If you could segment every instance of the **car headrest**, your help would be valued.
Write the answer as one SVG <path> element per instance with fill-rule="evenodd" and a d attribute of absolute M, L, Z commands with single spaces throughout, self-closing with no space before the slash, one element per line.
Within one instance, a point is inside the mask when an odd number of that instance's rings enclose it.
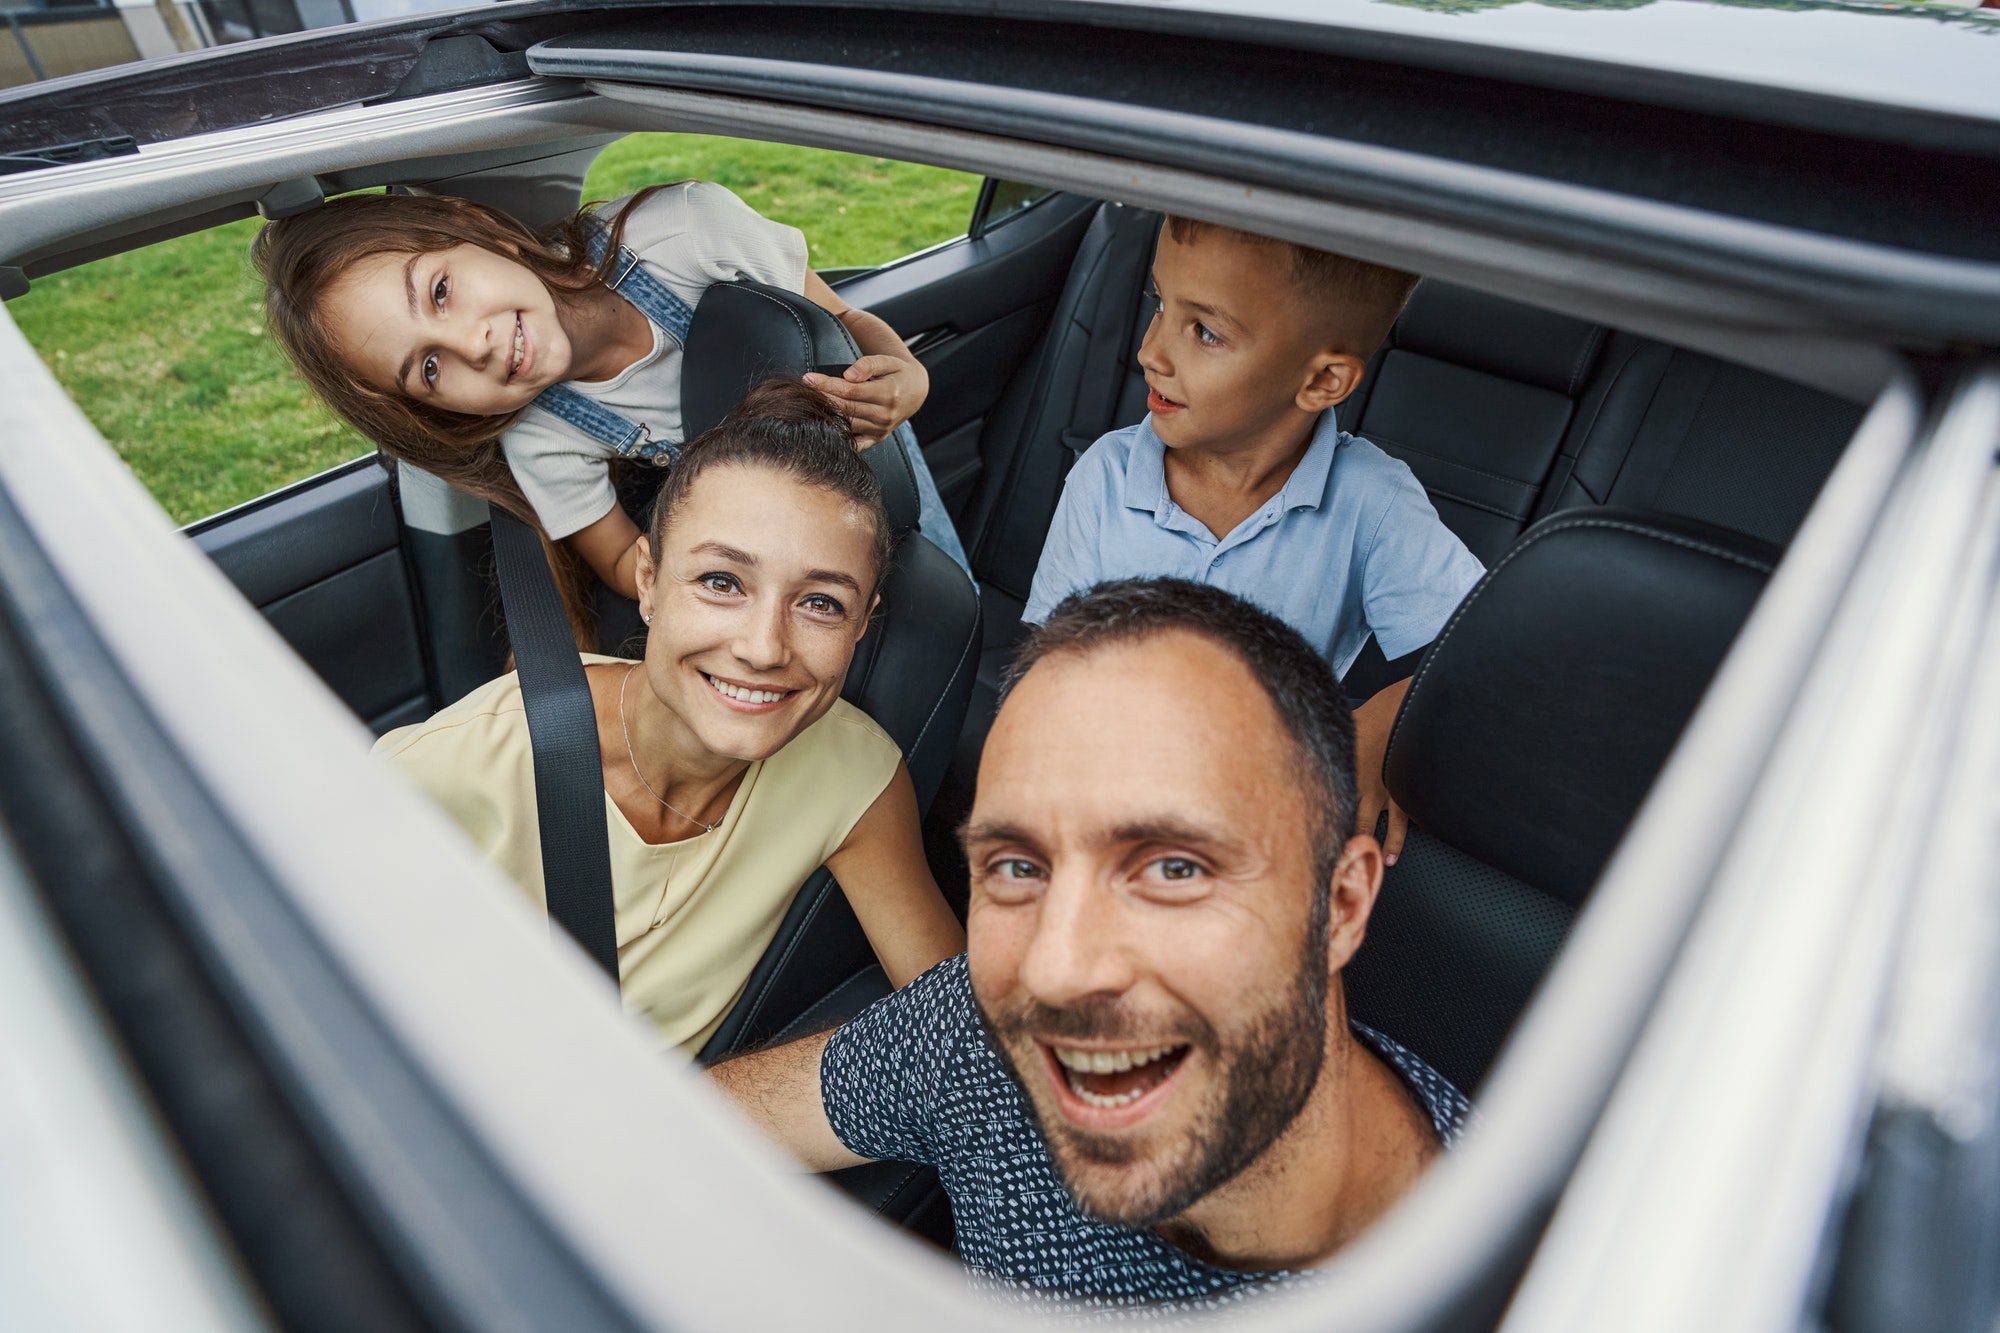
<path fill-rule="evenodd" d="M 711 285 L 698 302 L 683 348 L 681 410 L 684 435 L 688 440 L 719 423 L 755 384 L 772 377 L 796 378 L 811 370 L 837 377 L 860 356 L 847 330 L 835 316 L 806 296 L 764 284 L 742 280 Z M 863 453 L 880 483 L 892 531 L 898 542 L 917 526 L 919 502 L 913 467 L 893 435 Z"/>
<path fill-rule="evenodd" d="M 1572 904 L 1580 903 L 1624 832 L 1778 559 L 1778 548 L 1734 531 L 1671 516 L 1609 508 L 1555 515 L 1531 528 L 1472 590 L 1424 657 L 1394 726 L 1384 761 L 1388 788 L 1417 825 L 1478 860 Z"/>
<path fill-rule="evenodd" d="M 1601 326 L 1434 279 L 1420 281 L 1394 329 L 1394 347 L 1574 397 L 1580 393 L 1606 333 Z"/>

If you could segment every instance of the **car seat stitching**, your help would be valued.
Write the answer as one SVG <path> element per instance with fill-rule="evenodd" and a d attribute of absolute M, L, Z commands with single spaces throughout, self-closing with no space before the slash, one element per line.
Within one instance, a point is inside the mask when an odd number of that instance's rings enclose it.
<path fill-rule="evenodd" d="M 1536 489 L 1534 482 L 1479 468 L 1417 447 L 1375 431 L 1364 436 L 1372 442 L 1393 444 L 1397 449 L 1413 453 L 1439 463 L 1526 490 L 1532 491 Z"/>
<path fill-rule="evenodd" d="M 913 1165 L 886 1194 L 880 1203 L 873 1210 L 879 1217 L 895 1200 L 895 1196 L 914 1178 L 924 1169 L 922 1165 Z"/>
<path fill-rule="evenodd" d="M 1594 494 L 1587 483 L 1577 477 L 1577 465 L 1581 463 L 1585 449 L 1603 414 L 1605 404 L 1609 402 L 1633 361 L 1637 359 L 1638 347 L 1629 348 L 1613 370 L 1603 392 L 1597 396 L 1591 406 L 1590 421 L 1581 427 L 1568 481 L 1573 482 L 1593 503 L 1604 504 L 1604 498 Z M 1552 504 L 1560 505 L 1560 495 L 1549 496 Z"/>
<path fill-rule="evenodd" d="M 746 286 L 743 290 L 778 307 L 792 320 L 800 335 L 803 355 L 809 362 L 812 352 L 812 342 L 810 334 L 803 319 L 789 305 L 766 292 Z"/>
<path fill-rule="evenodd" d="M 915 754 L 920 748 L 945 699 L 949 697 L 969 655 L 973 642 L 979 637 L 978 628 L 975 622 L 974 631 L 967 636 L 958 661 L 946 683 L 945 688 L 933 705 L 913 742 L 909 753 Z"/>
<path fill-rule="evenodd" d="M 1502 570 L 1517 557 L 1547 538 L 1562 532 L 1586 528 L 1599 528 L 1624 532 L 1709 555 L 1768 576 L 1773 570 L 1771 564 L 1695 539 L 1661 532 L 1624 521 L 1587 517 L 1558 522 L 1518 544 L 1485 576 L 1454 613 L 1444 630 L 1426 654 L 1396 719 L 1384 752 L 1383 765 L 1386 771 L 1398 740 L 1403 719 L 1408 714 L 1410 701 L 1418 694 L 1431 668 L 1443 653 L 1448 640 L 1463 617 Z"/>
<path fill-rule="evenodd" d="M 1593 359 L 1597 349 L 1602 343 L 1604 336 L 1603 326 L 1593 326 L 1584 343 L 1569 378 L 1568 391 L 1569 396 L 1574 397 L 1578 391 L 1588 362 Z"/>
<path fill-rule="evenodd" d="M 777 963 L 752 1000 L 751 1017 L 760 1012 L 778 978 L 783 975 L 800 944 L 811 933 L 828 899 L 828 885 L 835 883 L 829 871 L 826 882 L 817 891 L 806 918 L 788 941 Z"/>

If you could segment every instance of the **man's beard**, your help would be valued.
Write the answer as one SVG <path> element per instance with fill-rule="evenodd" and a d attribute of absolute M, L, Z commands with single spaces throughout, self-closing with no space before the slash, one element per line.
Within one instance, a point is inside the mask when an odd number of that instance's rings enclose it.
<path fill-rule="evenodd" d="M 1177 1031 L 1165 1033 L 1126 1017 L 1116 1002 L 1093 1002 L 1057 1009 L 1030 1001 L 998 1016 L 977 1005 L 989 1042 L 1034 1109 L 1046 1145 L 1066 1188 L 1082 1212 L 1106 1223 L 1149 1229 L 1174 1218 L 1246 1169 L 1288 1129 L 1316 1087 L 1325 1057 L 1328 989 L 1328 941 L 1323 912 L 1315 910 L 1297 971 L 1279 1003 L 1253 1017 L 1226 1048 L 1210 1023 L 1191 1012 L 1181 1016 Z M 1129 1037 L 1136 1044 L 1182 1043 L 1201 1053 L 1215 1076 L 1186 1133 L 1177 1143 L 1150 1143 L 1076 1129 L 1042 1101 L 1017 1064 L 1010 1040 L 1041 1059 L 1035 1039 L 1112 1040 Z M 1150 1146 L 1154 1168 L 1140 1179 L 1140 1151 Z M 1120 1168 L 1126 1171 L 1093 1172 L 1092 1168 Z"/>

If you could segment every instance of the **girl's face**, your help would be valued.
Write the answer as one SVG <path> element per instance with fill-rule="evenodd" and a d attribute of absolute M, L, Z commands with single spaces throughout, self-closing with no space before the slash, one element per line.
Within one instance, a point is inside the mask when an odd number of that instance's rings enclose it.
<path fill-rule="evenodd" d="M 477 246 L 464 243 L 449 250 L 417 255 L 383 254 L 358 262 L 327 290 L 325 314 L 349 368 L 370 386 L 446 410 L 474 416 L 504 415 L 528 405 L 543 389 L 566 378 L 574 355 L 549 289 L 524 264 Z"/>
<path fill-rule="evenodd" d="M 705 472 L 696 480 L 664 535 L 656 564 L 642 560 L 637 576 L 641 611 L 651 617 L 644 671 L 655 697 L 684 723 L 706 750 L 719 757 L 749 761 L 768 757 L 826 713 L 836 700 L 876 599 L 874 528 L 868 512 L 846 499 L 763 466 L 730 464 Z"/>

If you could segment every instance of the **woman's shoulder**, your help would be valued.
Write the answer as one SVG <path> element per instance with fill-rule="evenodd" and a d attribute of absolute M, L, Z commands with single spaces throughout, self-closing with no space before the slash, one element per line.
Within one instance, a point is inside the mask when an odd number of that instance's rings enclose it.
<path fill-rule="evenodd" d="M 518 673 L 509 671 L 485 683 L 423 721 L 392 730 L 380 737 L 373 748 L 376 754 L 401 763 L 424 762 L 469 749 L 490 753 L 516 743 L 527 746 L 525 710 Z M 587 653 L 583 659 L 588 665 L 620 660 Z"/>
<path fill-rule="evenodd" d="M 772 760 L 765 761 L 768 768 L 775 760 L 782 769 L 819 772 L 835 769 L 852 781 L 870 776 L 885 784 L 902 757 L 899 745 L 865 712 L 842 698 L 824 715 L 787 744 Z"/>

